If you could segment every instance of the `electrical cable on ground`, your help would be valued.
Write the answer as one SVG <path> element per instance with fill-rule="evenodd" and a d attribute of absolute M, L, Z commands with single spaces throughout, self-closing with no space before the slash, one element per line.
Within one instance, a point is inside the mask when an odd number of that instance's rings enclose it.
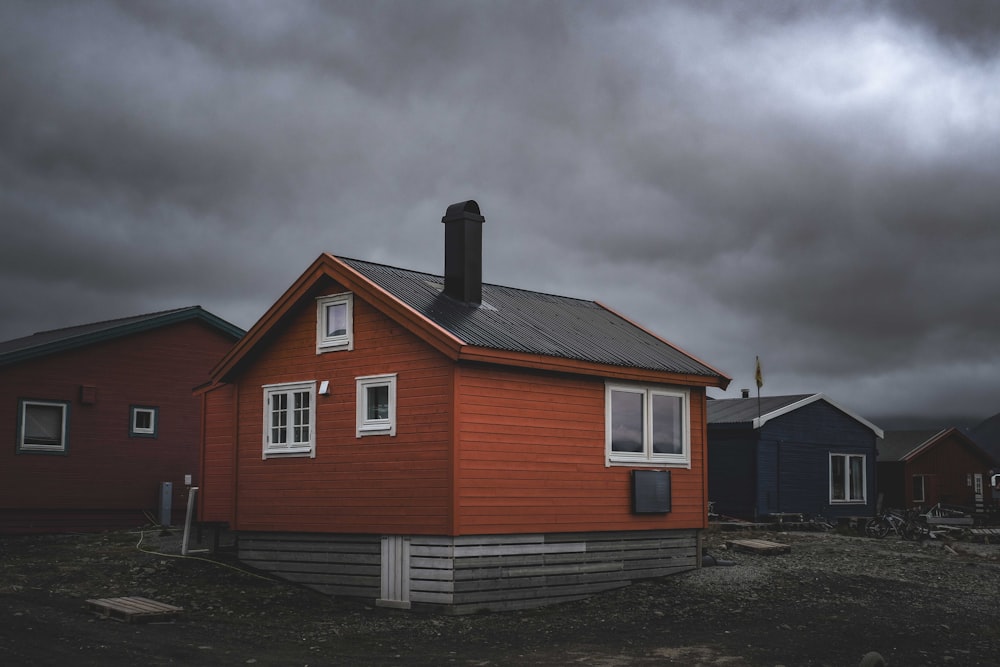
<path fill-rule="evenodd" d="M 267 581 L 276 581 L 272 578 L 264 576 L 214 560 L 202 557 L 179 554 L 171 554 L 145 549 L 141 547 L 145 534 L 145 529 L 139 529 L 140 537 L 135 547 L 139 551 L 149 554 L 163 557 L 174 558 L 197 560 L 209 563 L 236 571 L 249 576 L 258 578 Z"/>

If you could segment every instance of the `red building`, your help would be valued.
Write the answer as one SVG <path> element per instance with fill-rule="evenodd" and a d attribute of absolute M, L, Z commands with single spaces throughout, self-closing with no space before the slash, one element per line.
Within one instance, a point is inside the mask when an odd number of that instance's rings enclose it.
<path fill-rule="evenodd" d="M 888 431 L 878 446 L 878 487 L 886 507 L 896 508 L 929 507 L 938 503 L 959 506 L 981 513 L 991 502 L 990 477 L 996 464 L 988 453 L 958 429 L 950 428 L 939 431 Z"/>
<path fill-rule="evenodd" d="M 706 525 L 705 388 L 726 386 L 730 378 L 598 303 L 482 283 L 481 274 L 483 218 L 475 201 L 452 205 L 445 214 L 445 277 L 324 254 L 318 258 L 214 369 L 205 400 L 202 520 L 225 523 L 237 531 L 241 560 L 329 593 L 368 597 L 390 606 L 422 606 L 454 613 L 533 606 L 568 599 L 697 566 L 700 532 Z"/>
<path fill-rule="evenodd" d="M 185 507 L 185 482 L 199 483 L 201 403 L 192 390 L 207 380 L 209 371 L 244 332 L 198 307 L 191 307 L 50 331 L 0 343 L 0 423 L 10 440 L 0 455 L 0 532 L 59 532 L 142 525 L 159 514 L 162 490 L 169 489 L 172 509 Z"/>

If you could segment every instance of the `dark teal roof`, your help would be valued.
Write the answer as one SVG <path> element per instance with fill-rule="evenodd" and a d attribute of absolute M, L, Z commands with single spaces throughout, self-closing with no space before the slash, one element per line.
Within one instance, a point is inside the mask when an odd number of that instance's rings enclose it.
<path fill-rule="evenodd" d="M 193 319 L 204 322 L 236 340 L 244 335 L 245 331 L 197 306 L 182 308 L 40 332 L 21 338 L 0 342 L 0 366 L 19 362 L 89 345 L 96 343 Z"/>
<path fill-rule="evenodd" d="M 823 401 L 873 431 L 878 439 L 884 436 L 882 429 L 821 393 L 811 394 L 776 396 L 763 396 L 759 398 L 714 399 L 707 402 L 707 421 L 709 428 L 726 428 L 736 426 L 747 427 L 755 429 L 759 428 L 768 422 L 817 401 Z"/>

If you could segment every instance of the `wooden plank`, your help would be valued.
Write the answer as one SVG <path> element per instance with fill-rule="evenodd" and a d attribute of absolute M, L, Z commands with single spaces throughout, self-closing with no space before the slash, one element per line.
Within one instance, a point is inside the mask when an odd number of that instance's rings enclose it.
<path fill-rule="evenodd" d="M 756 553 L 769 554 L 776 554 L 787 553 L 791 551 L 791 546 L 789 545 L 758 539 L 743 539 L 741 540 L 734 540 L 726 542 L 728 548 L 731 549 Z"/>
<path fill-rule="evenodd" d="M 117 598 L 87 599 L 87 603 L 95 613 L 103 617 L 130 623 L 137 622 L 145 622 L 162 619 L 182 612 L 184 608 L 140 597 L 121 597 Z"/>

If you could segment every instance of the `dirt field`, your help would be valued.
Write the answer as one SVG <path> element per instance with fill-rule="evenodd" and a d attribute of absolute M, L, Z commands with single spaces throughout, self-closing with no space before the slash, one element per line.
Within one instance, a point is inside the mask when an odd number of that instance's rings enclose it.
<path fill-rule="evenodd" d="M 378 608 L 364 601 L 335 599 L 241 570 L 238 563 L 224 556 L 201 559 L 178 557 L 178 536 L 154 532 L 0 539 L 0 664 L 7 665 L 576 665 L 609 667 L 630 665 L 809 666 L 854 666 L 869 651 L 879 651 L 891 666 L 1000 665 L 1000 546 L 966 543 L 911 543 L 892 536 L 882 540 L 828 533 L 708 533 L 708 553 L 736 563 L 645 582 L 581 602 L 529 611 L 459 617 L 431 616 Z M 170 622 L 132 624 L 99 618 L 88 609 L 86 599 L 136 595 L 185 608 Z M 763 555 L 725 551 L 725 541 L 756 536 L 792 546 L 789 554 Z"/>

